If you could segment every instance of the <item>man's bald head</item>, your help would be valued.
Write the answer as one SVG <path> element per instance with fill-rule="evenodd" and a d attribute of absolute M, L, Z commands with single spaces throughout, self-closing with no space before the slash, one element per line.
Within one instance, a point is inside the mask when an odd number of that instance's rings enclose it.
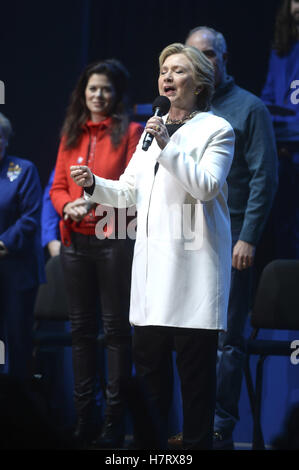
<path fill-rule="evenodd" d="M 206 55 L 213 64 L 215 71 L 215 84 L 217 87 L 226 75 L 227 47 L 225 39 L 223 35 L 215 30 L 211 28 L 205 26 L 201 26 L 191 30 L 188 35 L 186 41 L 186 45 L 195 47 Z"/>

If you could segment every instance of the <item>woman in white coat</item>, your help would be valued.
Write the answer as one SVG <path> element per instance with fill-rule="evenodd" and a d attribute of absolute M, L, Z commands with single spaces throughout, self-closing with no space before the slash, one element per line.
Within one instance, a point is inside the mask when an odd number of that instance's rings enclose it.
<path fill-rule="evenodd" d="M 172 389 L 171 370 L 171 348 L 175 349 L 182 394 L 184 447 L 190 449 L 208 449 L 212 447 L 213 423 L 215 400 L 215 377 L 218 330 L 226 330 L 226 314 L 230 282 L 231 254 L 230 222 L 227 204 L 227 187 L 226 180 L 232 161 L 234 149 L 234 133 L 229 123 L 209 112 L 210 102 L 214 89 L 214 72 L 209 60 L 195 48 L 176 43 L 165 48 L 160 55 L 159 94 L 169 98 L 171 106 L 168 114 L 163 117 L 154 116 L 148 120 L 145 130 L 155 138 L 147 153 L 142 149 L 143 135 L 127 168 L 118 181 L 107 180 L 92 174 L 86 166 L 71 166 L 71 175 L 76 183 L 85 188 L 85 197 L 92 201 L 114 207 L 137 206 L 137 230 L 132 272 L 130 322 L 134 326 L 133 351 L 137 375 L 144 380 L 151 408 L 151 414 L 157 418 L 156 448 L 167 448 L 167 422 Z M 140 439 L 139 447 L 147 447 Z"/>

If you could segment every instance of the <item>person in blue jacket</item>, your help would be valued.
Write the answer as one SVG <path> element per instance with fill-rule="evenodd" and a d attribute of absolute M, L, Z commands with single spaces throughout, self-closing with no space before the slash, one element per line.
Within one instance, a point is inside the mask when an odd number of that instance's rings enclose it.
<path fill-rule="evenodd" d="M 261 94 L 261 98 L 271 111 L 278 151 L 279 161 L 279 185 L 272 213 L 275 237 L 274 257 L 278 258 L 299 259 L 299 132 L 299 0 L 283 0 L 276 16 L 276 21 L 273 46 L 270 56 L 267 75 L 264 87 Z"/>
<path fill-rule="evenodd" d="M 23 380 L 30 376 L 32 345 L 33 309 L 38 285 L 45 280 L 44 275 L 44 263 L 40 237 L 40 216 L 42 192 L 38 173 L 34 164 L 27 160 L 7 154 L 6 149 L 12 133 L 10 121 L 0 112 L 0 339 L 5 347 L 5 363 L 0 366 L 0 372 L 9 374 Z"/>
<path fill-rule="evenodd" d="M 54 179 L 55 171 L 55 167 L 51 173 L 47 184 L 44 190 L 43 195 L 42 205 L 41 222 L 41 232 L 42 246 L 47 249 L 48 253 L 51 257 L 56 256 L 60 254 L 60 249 L 61 243 L 59 226 L 60 216 L 55 209 L 51 200 L 49 193 Z"/>

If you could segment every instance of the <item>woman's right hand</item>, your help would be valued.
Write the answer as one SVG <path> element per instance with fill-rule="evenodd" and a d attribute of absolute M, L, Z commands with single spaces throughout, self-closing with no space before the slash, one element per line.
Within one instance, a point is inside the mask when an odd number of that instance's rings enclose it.
<path fill-rule="evenodd" d="M 88 213 L 92 208 L 92 206 L 89 201 L 87 201 L 83 198 L 79 198 L 75 200 L 66 204 L 63 209 L 64 217 L 65 220 L 69 218 L 75 221 L 76 222 L 80 222 Z"/>
<path fill-rule="evenodd" d="M 72 178 L 76 184 L 82 187 L 89 187 L 93 185 L 93 174 L 89 168 L 88 166 L 76 165 L 74 165 L 70 167 L 70 174 Z"/>

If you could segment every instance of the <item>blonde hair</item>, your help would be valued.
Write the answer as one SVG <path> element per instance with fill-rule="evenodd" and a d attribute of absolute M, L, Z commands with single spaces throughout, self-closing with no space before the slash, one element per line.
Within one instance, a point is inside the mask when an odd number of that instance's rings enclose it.
<path fill-rule="evenodd" d="M 159 57 L 159 63 L 160 69 L 168 57 L 174 54 L 184 54 L 190 62 L 193 73 L 193 77 L 196 87 L 200 87 L 201 91 L 197 96 L 197 102 L 198 108 L 202 111 L 209 111 L 211 101 L 214 91 L 214 83 L 215 79 L 214 74 L 214 68 L 209 59 L 200 51 L 194 47 L 190 46 L 186 46 L 180 43 L 173 43 L 163 49 Z"/>

